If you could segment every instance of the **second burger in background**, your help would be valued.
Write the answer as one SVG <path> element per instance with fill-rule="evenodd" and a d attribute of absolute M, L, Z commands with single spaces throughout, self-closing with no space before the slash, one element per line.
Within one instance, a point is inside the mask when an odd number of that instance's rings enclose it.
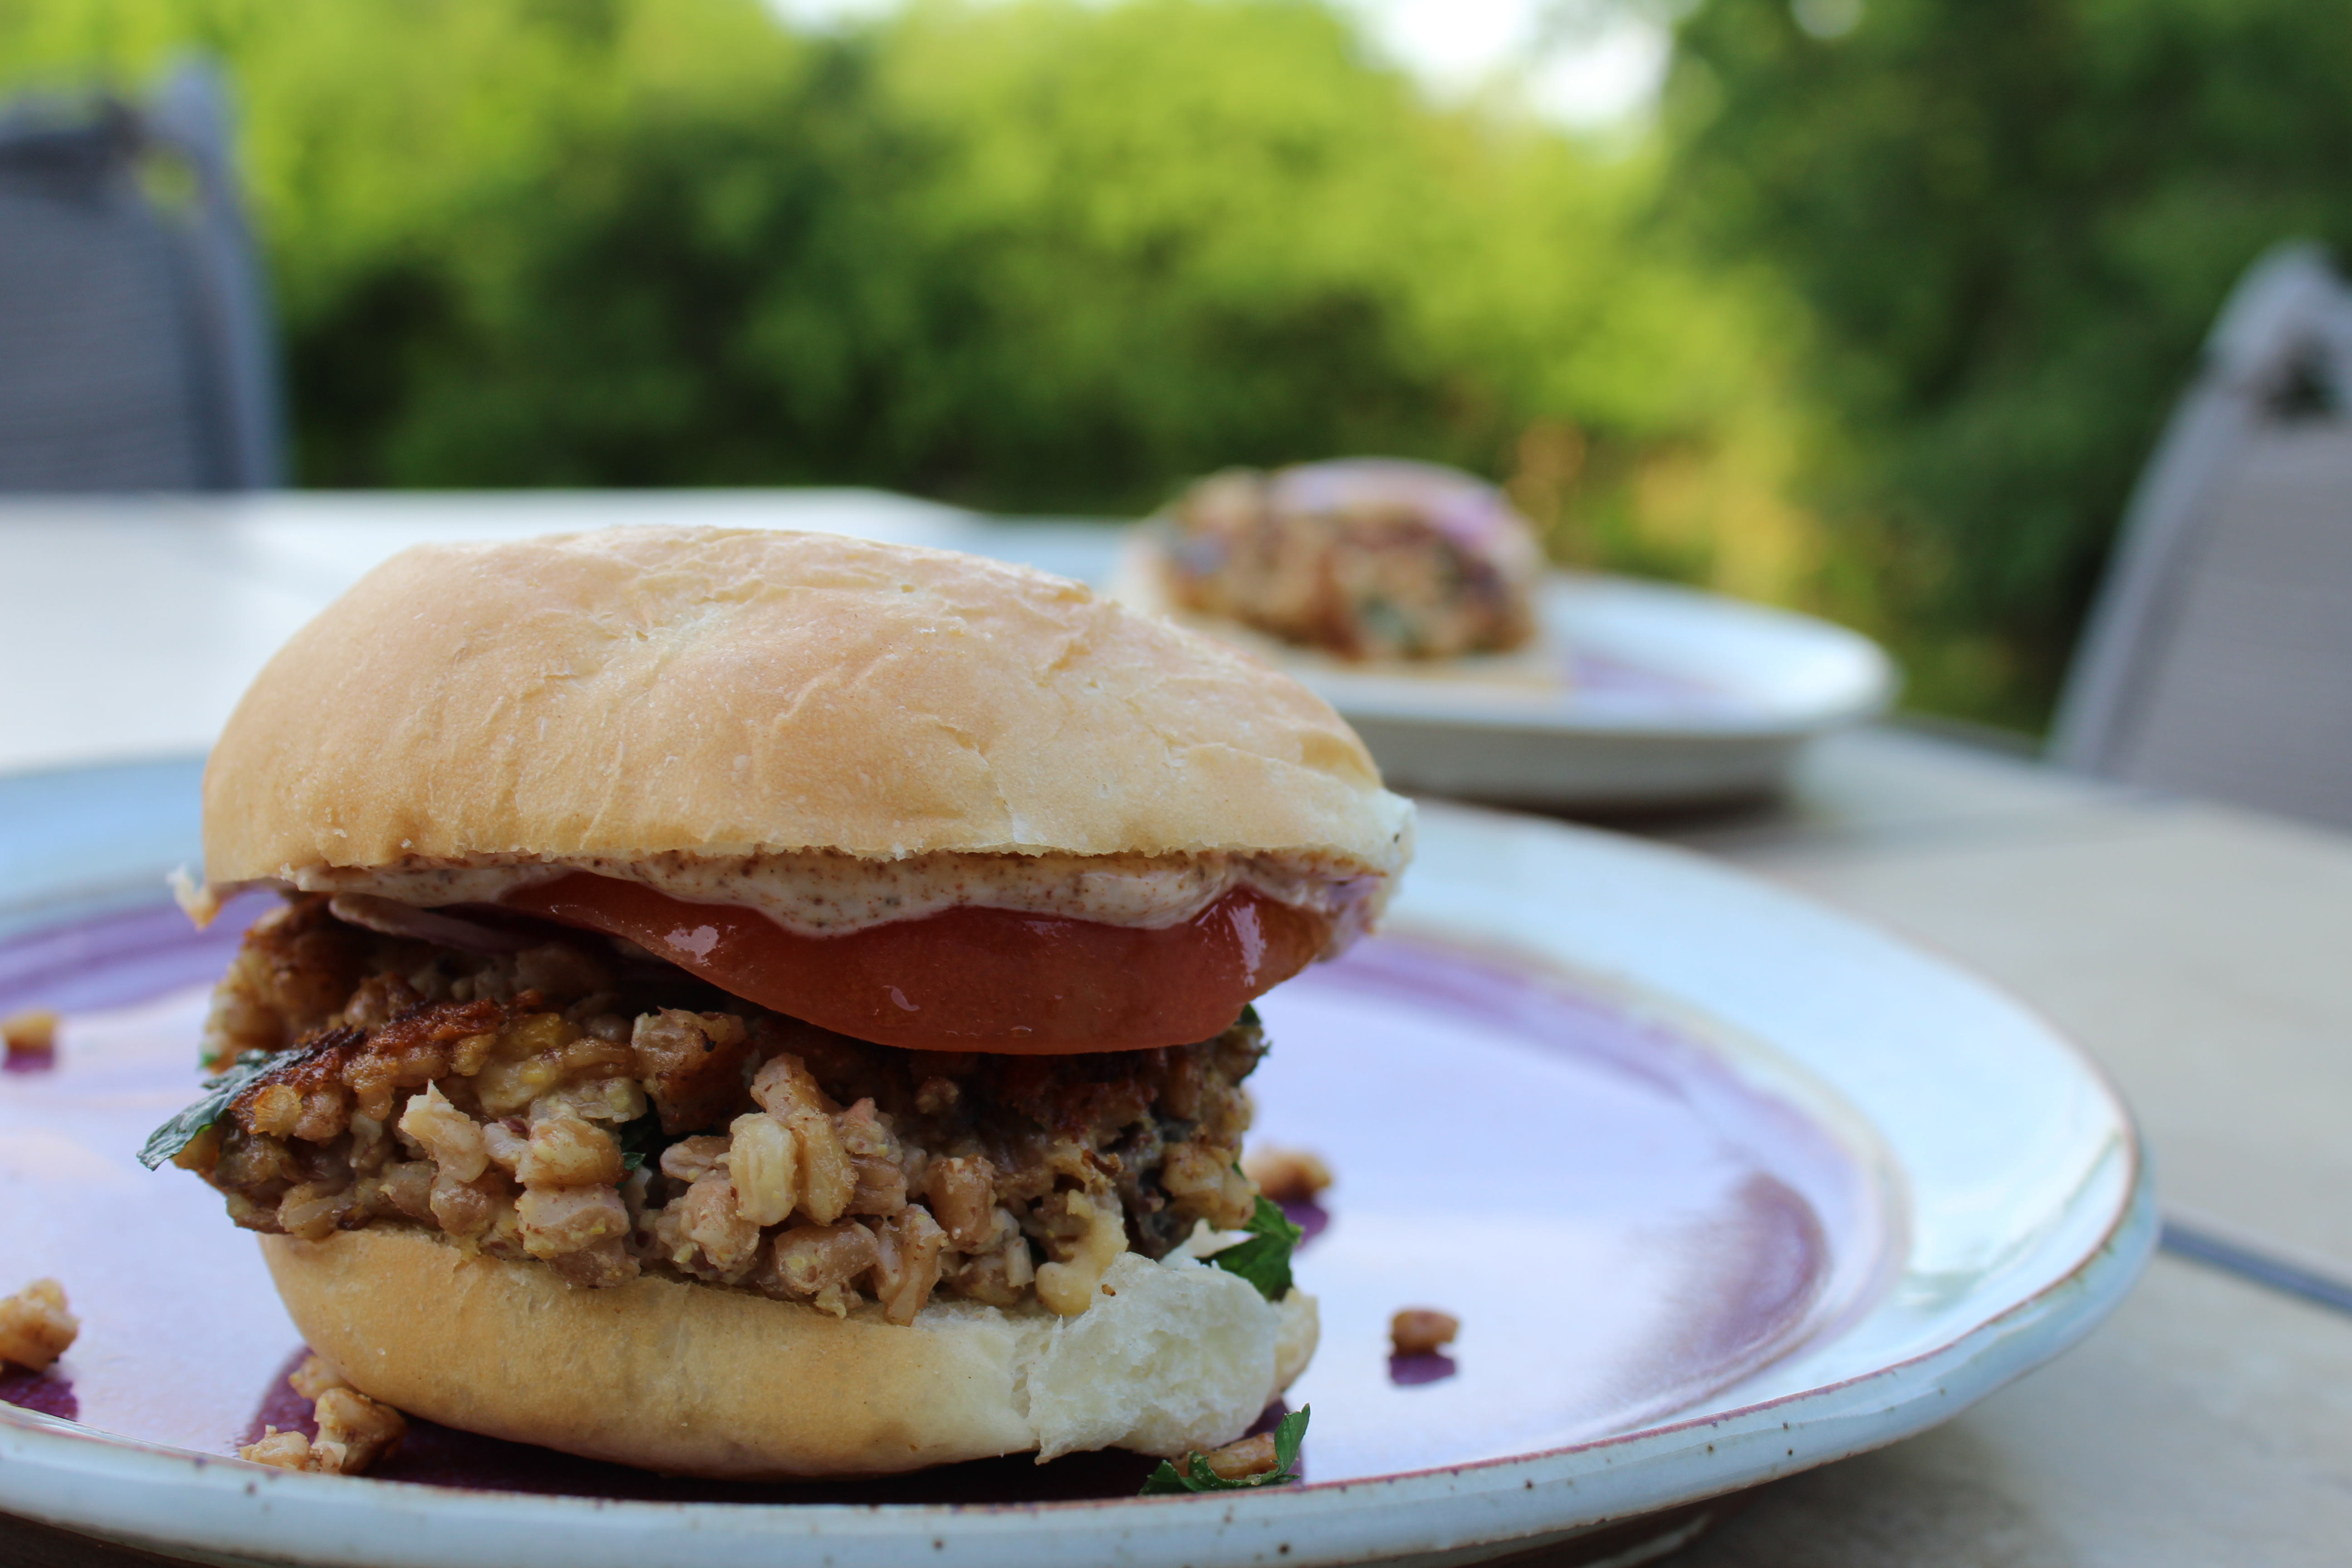
<path fill-rule="evenodd" d="M 1279 641 L 1350 663 L 1442 661 L 1511 653 L 1535 642 L 1540 632 L 1537 597 L 1545 561 L 1534 530 L 1497 489 L 1461 470 L 1402 459 L 1354 458 L 1304 464 L 1274 470 L 1231 469 L 1192 484 L 1160 514 L 1153 589 L 1174 610 L 1252 629 Z"/>

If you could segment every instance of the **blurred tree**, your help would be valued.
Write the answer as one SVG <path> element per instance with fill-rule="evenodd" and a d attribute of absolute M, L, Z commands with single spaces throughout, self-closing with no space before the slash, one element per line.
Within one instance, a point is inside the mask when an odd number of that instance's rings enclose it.
<path fill-rule="evenodd" d="M 349 486 L 873 482 L 1001 509 L 1136 510 L 1207 468 L 1375 450 L 1428 457 L 1511 478 L 1575 555 L 1785 594 L 1805 565 L 1804 520 L 1778 502 L 1790 426 L 1770 378 L 1789 325 L 1767 279 L 1694 267 L 1643 226 L 1659 172 L 1653 155 L 1595 150 L 1495 105 L 1441 110 L 1368 57 L 1345 21 L 1309 0 L 918 1 L 900 15 L 842 35 L 794 37 L 751 0 L 346 0 L 314 7 L 253 0 L 25 0 L 0 15 L 0 76 L 147 68 L 169 47 L 205 46 L 232 60 L 247 102 L 249 167 L 280 279 L 304 479 Z"/>
<path fill-rule="evenodd" d="M 2297 234 L 2352 243 L 2352 179 L 2336 161 L 2352 142 L 2352 7 L 2280 0 L 1708 0 L 1682 26 L 1667 115 L 1678 136 L 1671 200 L 1727 257 L 1772 261 L 1801 292 L 1815 316 L 1808 388 L 1837 413 L 1842 439 L 1807 469 L 1808 498 L 1832 522 L 1832 601 L 1866 606 L 1910 657 L 1917 702 L 2034 728 L 2042 723 L 2126 494 L 2221 300 L 2241 269 L 2273 241 Z"/>
<path fill-rule="evenodd" d="M 2331 162 L 2352 129 L 2352 9 L 2265 0 L 1707 0 L 1682 23 L 1661 138 L 1596 149 L 1497 104 L 1433 108 L 1315 0 L 929 0 L 848 34 L 796 37 L 751 0 L 20 0 L 0 9 L 0 80 L 145 73 L 173 47 L 208 47 L 232 61 L 247 103 L 247 162 L 277 269 L 305 480 L 353 486 L 873 482 L 1001 509 L 1135 510 L 1202 468 L 1375 449 L 1455 462 L 1507 479 L 1566 556 L 1828 607 L 1896 643 L 1922 705 L 2032 726 L 2043 713 L 2125 496 L 2217 305 L 2242 265 L 2285 234 L 2352 241 L 2352 189 Z"/>

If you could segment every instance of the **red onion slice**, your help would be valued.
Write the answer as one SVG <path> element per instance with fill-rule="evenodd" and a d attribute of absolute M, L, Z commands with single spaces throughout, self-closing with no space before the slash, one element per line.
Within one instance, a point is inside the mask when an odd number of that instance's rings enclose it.
<path fill-rule="evenodd" d="M 339 920 L 391 936 L 404 937 L 478 952 L 517 952 L 536 945 L 545 938 L 496 929 L 378 896 L 359 894 L 339 894 L 329 900 L 329 910 Z"/>

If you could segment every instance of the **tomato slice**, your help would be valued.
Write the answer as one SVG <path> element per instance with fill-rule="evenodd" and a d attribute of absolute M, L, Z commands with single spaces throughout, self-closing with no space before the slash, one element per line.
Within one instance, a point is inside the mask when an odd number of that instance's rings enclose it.
<path fill-rule="evenodd" d="M 856 1038 L 906 1048 L 1057 1055 L 1158 1047 L 1208 1040 L 1230 1026 L 1248 1002 L 1304 967 L 1322 947 L 1329 933 L 1324 918 L 1239 889 L 1186 924 L 1153 931 L 971 906 L 825 937 L 794 934 L 752 909 L 682 901 L 640 884 L 584 872 L 506 895 L 502 906 L 625 938 L 748 1001 Z"/>

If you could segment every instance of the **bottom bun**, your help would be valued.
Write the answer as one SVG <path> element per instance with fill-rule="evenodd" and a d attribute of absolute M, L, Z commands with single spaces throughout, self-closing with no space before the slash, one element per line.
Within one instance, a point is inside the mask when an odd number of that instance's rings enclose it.
<path fill-rule="evenodd" d="M 279 1292 L 308 1344 L 363 1394 L 446 1426 L 671 1473 L 751 1479 L 880 1474 L 1035 1449 L 1042 1458 L 1112 1446 L 1168 1457 L 1236 1438 L 1307 1363 L 1318 1335 L 1314 1299 L 1295 1289 L 1277 1306 L 1236 1276 L 1178 1252 L 1160 1263 L 1127 1253 L 1111 1265 L 1099 1299 L 1081 1316 L 1062 1320 L 1034 1305 L 1010 1311 L 955 1298 L 935 1298 L 907 1328 L 888 1324 L 870 1303 L 844 1319 L 735 1289 L 647 1276 L 612 1289 L 574 1289 L 543 1264 L 474 1255 L 428 1231 L 375 1227 L 310 1242 L 274 1235 L 260 1242 Z"/>

